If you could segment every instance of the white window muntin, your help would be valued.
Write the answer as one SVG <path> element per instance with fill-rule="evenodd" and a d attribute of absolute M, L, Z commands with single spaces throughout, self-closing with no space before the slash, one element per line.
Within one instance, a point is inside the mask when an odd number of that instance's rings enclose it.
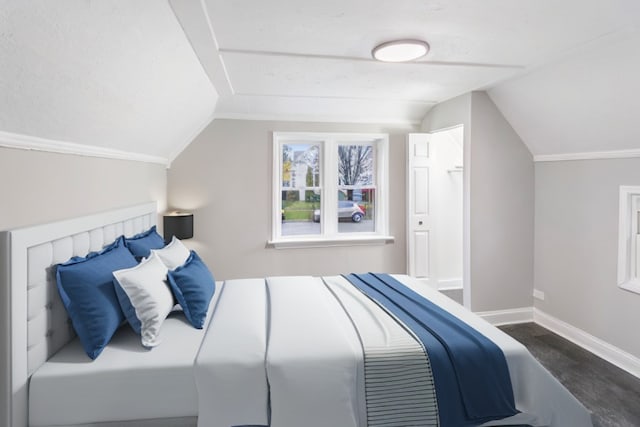
<path fill-rule="evenodd" d="M 388 156 L 389 151 L 387 134 L 300 133 L 287 132 L 273 132 L 273 157 L 274 161 L 273 186 L 272 240 L 268 242 L 278 247 L 279 243 L 296 242 L 303 242 L 318 243 L 324 241 L 335 243 L 341 241 L 368 241 L 378 243 L 377 237 L 381 237 L 381 241 L 393 241 L 392 237 L 388 235 Z M 321 213 L 322 217 L 320 235 L 305 235 L 283 236 L 281 215 L 282 207 L 282 181 L 283 171 L 282 152 L 284 144 L 320 144 L 320 173 Z M 360 144 L 374 145 L 375 185 L 371 186 L 375 191 L 375 227 L 373 232 L 338 233 L 338 215 L 337 211 L 338 201 L 338 189 L 350 187 L 363 188 L 365 186 L 338 186 L 338 167 L 337 154 L 339 145 L 358 145 Z"/>
<path fill-rule="evenodd" d="M 283 208 L 282 203 L 282 191 L 296 190 L 296 187 L 282 185 L 282 178 L 284 175 L 282 156 L 284 145 L 297 145 L 302 144 L 315 145 L 319 145 L 320 169 L 320 185 L 313 187 L 305 187 L 305 189 L 316 191 L 320 194 L 321 200 L 321 207 L 324 203 L 324 193 L 323 189 L 324 177 L 323 163 L 324 159 L 324 147 L 323 140 L 316 137 L 310 137 L 304 138 L 302 134 L 274 133 L 273 155 L 274 163 L 273 190 L 272 235 L 273 240 L 288 238 L 282 235 L 282 230 L 281 213 Z M 300 236 L 293 236 L 292 239 Z"/>

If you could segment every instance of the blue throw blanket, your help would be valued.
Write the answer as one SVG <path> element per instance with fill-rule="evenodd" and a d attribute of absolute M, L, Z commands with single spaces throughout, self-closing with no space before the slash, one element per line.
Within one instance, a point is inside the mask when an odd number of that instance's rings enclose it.
<path fill-rule="evenodd" d="M 446 427 L 456 427 L 471 426 L 517 414 L 509 372 L 504 354 L 493 342 L 457 318 L 431 302 L 388 275 L 387 274 L 352 274 L 345 276 L 352 284 L 395 316 L 414 332 L 424 346 L 429 356 L 433 372 L 441 426 Z"/>

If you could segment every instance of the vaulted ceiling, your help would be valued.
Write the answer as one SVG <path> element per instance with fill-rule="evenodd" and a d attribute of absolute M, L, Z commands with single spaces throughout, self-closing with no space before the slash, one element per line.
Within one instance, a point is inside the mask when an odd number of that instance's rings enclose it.
<path fill-rule="evenodd" d="M 142 154 L 139 158 L 161 161 L 171 157 L 192 140 L 199 131 L 212 120 L 218 94 L 207 77 L 168 3 L 161 1 L 10 0 L 2 3 L 0 10 L 0 131 L 45 139 L 42 143 L 50 147 L 61 147 L 81 151 L 88 145 L 93 152 L 115 155 L 131 153 Z"/>
<path fill-rule="evenodd" d="M 486 90 L 535 155 L 639 148 L 640 120 L 634 119 L 640 103 L 640 34 L 640 6 L 636 0 L 451 0 L 351 1 L 247 0 L 92 1 L 66 0 L 61 2 L 12 0 L 0 10 L 0 90 L 3 107 L 0 113 L 0 131 L 108 150 L 133 152 L 155 159 L 173 159 L 212 118 L 266 119 L 390 123 L 419 123 L 431 106 L 472 90 Z M 415 62 L 400 65 L 373 61 L 371 51 L 378 43 L 399 38 L 425 39 L 432 48 L 427 56 Z"/>

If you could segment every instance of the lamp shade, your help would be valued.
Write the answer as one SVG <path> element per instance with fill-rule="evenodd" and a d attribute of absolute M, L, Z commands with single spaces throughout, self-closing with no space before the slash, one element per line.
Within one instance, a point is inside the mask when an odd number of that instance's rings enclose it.
<path fill-rule="evenodd" d="M 163 221 L 165 242 L 170 242 L 173 236 L 179 239 L 188 239 L 193 237 L 193 214 L 184 212 L 175 212 L 164 215 Z"/>

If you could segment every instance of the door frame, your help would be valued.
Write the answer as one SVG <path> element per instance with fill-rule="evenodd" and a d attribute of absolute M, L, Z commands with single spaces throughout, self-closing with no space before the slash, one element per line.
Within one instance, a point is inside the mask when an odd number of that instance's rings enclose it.
<path fill-rule="evenodd" d="M 434 134 L 462 127 L 463 131 L 463 208 L 463 235 L 462 262 L 463 270 L 462 274 L 463 284 L 463 305 L 470 310 L 471 306 L 472 297 L 471 286 L 471 244 L 470 234 L 471 228 L 471 199 L 470 195 L 471 183 L 470 140 L 469 135 L 469 131 L 462 123 L 455 125 L 438 129 L 427 132 L 411 132 L 416 133 Z M 412 253 L 411 242 L 409 236 L 411 232 L 411 199 L 412 195 L 410 191 L 411 185 L 410 147 L 409 136 L 407 135 L 405 146 L 405 164 L 406 172 L 405 176 L 406 190 L 406 212 L 405 216 L 406 232 L 406 273 L 409 274 Z"/>

